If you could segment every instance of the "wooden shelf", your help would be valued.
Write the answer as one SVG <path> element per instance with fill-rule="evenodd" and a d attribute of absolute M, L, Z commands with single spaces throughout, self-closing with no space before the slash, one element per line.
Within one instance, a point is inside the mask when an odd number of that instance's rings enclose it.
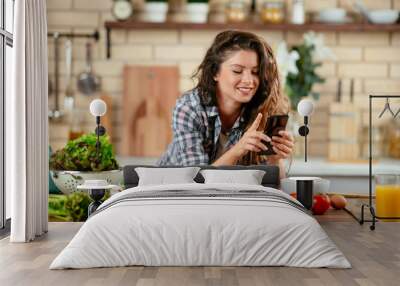
<path fill-rule="evenodd" d="M 366 31 L 387 32 L 400 31 L 400 24 L 380 24 L 382 25 L 363 23 L 329 24 L 323 23 L 310 23 L 299 25 L 286 23 L 280 24 L 268 24 L 248 22 L 238 23 L 203 23 L 205 24 L 189 23 L 166 22 L 160 23 L 132 21 L 107 21 L 104 27 L 111 29 L 141 29 L 145 30 L 150 29 L 160 29 L 169 30 L 173 29 L 182 30 L 208 30 L 231 29 L 240 29 L 245 30 L 249 29 L 256 30 L 270 30 L 293 31 L 306 31 L 310 30 L 319 31 Z"/>
<path fill-rule="evenodd" d="M 229 29 L 252 30 L 277 31 L 287 31 L 304 32 L 312 30 L 313 31 L 324 32 L 322 31 L 331 32 L 395 32 L 400 31 L 400 24 L 382 24 L 356 23 L 335 24 L 317 23 L 308 23 L 301 25 L 287 23 L 279 24 L 267 24 L 250 22 L 236 23 L 206 23 L 202 24 L 192 23 L 162 22 L 164 23 L 141 22 L 132 20 L 126 21 L 109 21 L 105 22 L 105 26 L 107 33 L 107 58 L 110 58 L 110 51 L 111 45 L 110 34 L 112 29 L 141 30 L 222 30 Z"/>

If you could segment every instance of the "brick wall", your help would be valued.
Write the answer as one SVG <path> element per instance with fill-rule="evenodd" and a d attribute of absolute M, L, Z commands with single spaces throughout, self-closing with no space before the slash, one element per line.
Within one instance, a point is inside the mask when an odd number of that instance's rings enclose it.
<path fill-rule="evenodd" d="M 94 47 L 93 55 L 95 72 L 102 77 L 102 90 L 113 98 L 114 103 L 113 112 L 114 142 L 118 148 L 121 136 L 119 127 L 121 122 L 122 74 L 123 66 L 127 64 L 154 65 L 178 65 L 180 70 L 180 91 L 188 90 L 194 85 L 189 76 L 199 63 L 217 31 L 175 31 L 171 30 L 133 31 L 112 30 L 112 59 L 106 60 L 104 21 L 113 20 L 111 12 L 112 0 L 48 0 L 48 31 L 91 33 L 97 28 L 101 34 L 101 39 Z M 338 77 L 343 79 L 343 89 L 346 100 L 351 78 L 355 79 L 355 102 L 363 108 L 367 107 L 368 100 L 367 96 L 371 93 L 400 93 L 400 33 L 377 32 L 369 33 L 335 32 L 324 32 L 325 41 L 337 56 L 337 61 L 326 61 L 318 72 L 326 78 L 326 82 L 315 87 L 322 95 L 315 115 L 312 119 L 313 128 L 310 150 L 311 155 L 327 155 L 327 132 L 326 107 L 335 95 Z M 292 32 L 283 32 L 253 31 L 264 37 L 274 48 L 283 39 L 292 45 L 301 41 L 302 33 Z M 85 39 L 75 39 L 73 43 L 73 74 L 75 83 L 78 75 L 85 67 Z M 54 150 L 61 147 L 66 143 L 68 124 L 63 122 L 50 122 L 50 143 Z M 349 8 L 348 0 L 314 0 L 305 2 L 307 11 L 316 11 L 320 9 L 338 6 Z M 400 0 L 363 0 L 369 8 L 400 8 Z M 63 49 L 61 49 L 60 78 L 62 98 L 65 88 L 65 66 Z M 86 110 L 93 97 L 85 97 L 76 92 L 77 107 Z M 49 38 L 49 73 L 53 75 L 54 63 L 53 42 Z M 94 130 L 94 119 L 85 111 L 85 118 L 83 124 L 85 131 Z M 48 100 L 53 101 L 54 96 Z"/>

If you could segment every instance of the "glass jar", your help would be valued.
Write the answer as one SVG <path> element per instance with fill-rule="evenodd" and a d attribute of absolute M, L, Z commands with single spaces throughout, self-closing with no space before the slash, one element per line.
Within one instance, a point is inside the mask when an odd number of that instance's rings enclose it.
<path fill-rule="evenodd" d="M 281 23 L 283 22 L 285 17 L 284 8 L 284 3 L 282 2 L 264 2 L 262 6 L 262 8 L 260 12 L 261 20 L 265 23 L 269 23 L 276 24 Z"/>
<path fill-rule="evenodd" d="M 390 157 L 400 159 L 400 126 L 393 126 L 393 128 L 391 128 L 389 134 L 388 154 Z"/>
<path fill-rule="evenodd" d="M 375 127 L 371 127 L 372 136 L 372 157 L 375 158 L 379 158 L 383 156 L 384 154 L 382 130 L 382 128 L 377 126 L 373 126 Z M 366 159 L 369 158 L 369 130 L 368 126 L 364 126 L 366 127 L 361 128 L 362 131 L 360 135 L 360 148 L 361 156 Z"/>
<path fill-rule="evenodd" d="M 400 217 L 400 174 L 375 174 L 375 185 L 376 207 L 376 215 L 381 218 L 386 217 Z"/>
<path fill-rule="evenodd" d="M 229 22 L 242 22 L 246 20 L 248 15 L 248 7 L 245 2 L 236 0 L 235 1 L 231 1 L 227 3 L 225 12 L 226 16 L 226 20 Z"/>
<path fill-rule="evenodd" d="M 83 128 L 83 124 L 86 111 L 81 109 L 76 108 L 72 110 L 70 115 L 71 115 L 69 123 L 69 129 L 68 140 L 72 140 L 76 139 L 80 137 L 85 133 Z"/>

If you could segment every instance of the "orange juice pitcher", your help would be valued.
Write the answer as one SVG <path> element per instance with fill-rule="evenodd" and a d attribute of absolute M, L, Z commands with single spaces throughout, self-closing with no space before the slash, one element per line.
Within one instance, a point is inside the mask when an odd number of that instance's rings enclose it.
<path fill-rule="evenodd" d="M 375 176 L 376 188 L 375 186 L 376 204 L 376 215 L 381 218 L 390 217 L 399 217 L 399 220 L 387 220 L 381 219 L 384 221 L 400 221 L 400 174 L 377 174 Z"/>

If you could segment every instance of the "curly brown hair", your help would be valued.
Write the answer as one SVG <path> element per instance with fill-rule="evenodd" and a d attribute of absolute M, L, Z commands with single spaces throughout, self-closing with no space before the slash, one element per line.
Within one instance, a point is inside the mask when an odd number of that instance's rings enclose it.
<path fill-rule="evenodd" d="M 286 114 L 289 110 L 289 103 L 288 99 L 282 92 L 276 61 L 272 49 L 267 42 L 253 33 L 235 30 L 228 30 L 220 33 L 216 36 L 212 44 L 207 51 L 203 60 L 191 78 L 197 78 L 198 82 L 197 86 L 202 102 L 206 105 L 216 105 L 217 101 L 216 91 L 218 86 L 214 79 L 218 72 L 222 63 L 227 60 L 232 53 L 241 50 L 248 50 L 253 51 L 257 54 L 259 63 L 258 76 L 260 80 L 259 86 L 251 101 L 245 104 L 243 113 L 244 123 L 243 130 L 246 131 L 255 119 L 258 113 L 262 113 L 263 117 L 258 130 L 264 130 L 267 117 L 273 114 Z M 252 164 L 257 164 L 266 159 L 254 152 L 250 152 L 238 163 L 247 165 Z"/>

